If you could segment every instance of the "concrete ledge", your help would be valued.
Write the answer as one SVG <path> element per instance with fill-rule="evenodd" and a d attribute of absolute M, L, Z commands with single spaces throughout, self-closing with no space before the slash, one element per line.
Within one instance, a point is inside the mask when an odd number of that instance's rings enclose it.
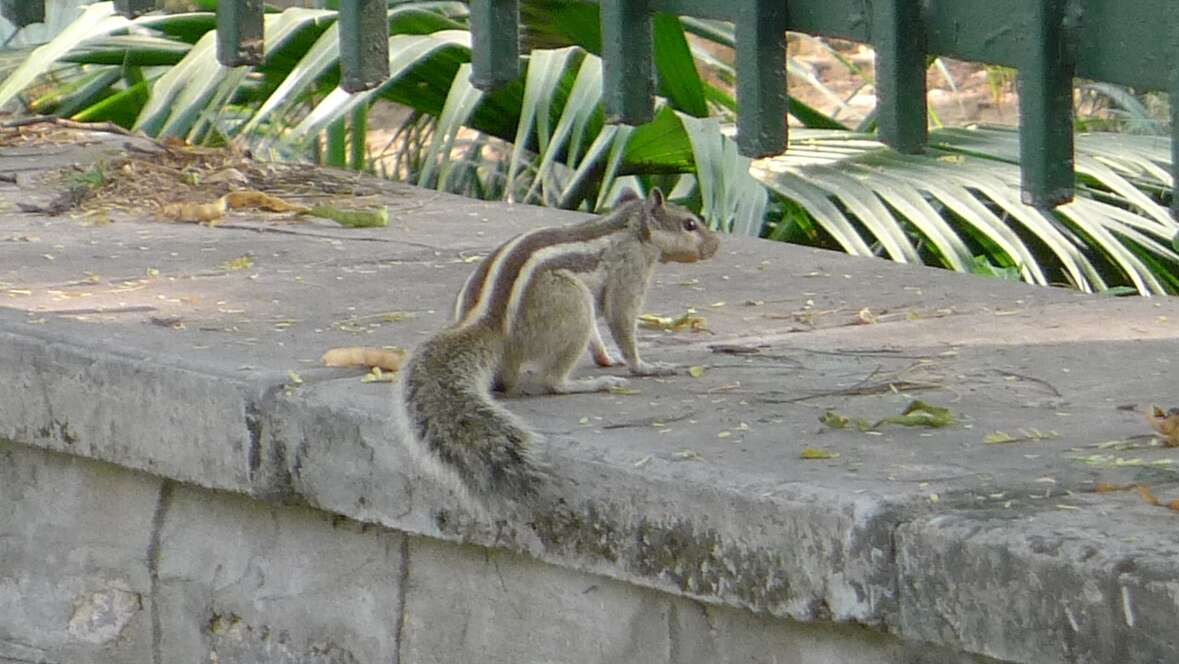
<path fill-rule="evenodd" d="M 717 261 L 661 271 L 647 309 L 672 314 L 693 305 L 707 315 L 711 335 L 644 334 L 647 356 L 707 367 L 703 377 L 634 381 L 641 394 L 515 399 L 507 404 L 545 433 L 541 451 L 562 479 L 568 507 L 522 521 L 481 522 L 421 475 L 397 442 L 387 384 L 360 384 L 358 372 L 315 368 L 317 356 L 335 345 L 413 344 L 440 325 L 469 264 L 463 259 L 524 229 L 573 217 L 567 213 L 475 202 L 382 184 L 397 222 L 388 229 L 345 231 L 317 224 L 279 227 L 245 217 L 216 230 L 122 217 L 106 228 L 0 212 L 0 433 L 3 559 L 18 563 L 0 571 L 0 616 L 0 661 L 162 661 L 216 653 L 221 661 L 459 661 L 480 652 L 486 661 L 693 661 L 758 661 L 759 653 L 789 653 L 783 661 L 1155 662 L 1179 658 L 1179 540 L 1172 512 L 1143 503 L 1134 492 L 1094 493 L 1095 485 L 1148 483 L 1162 498 L 1178 497 L 1173 450 L 1147 445 L 1142 415 L 1120 406 L 1173 402 L 1179 303 L 1092 297 L 749 240 L 729 239 Z M 959 421 L 947 429 L 884 428 L 874 435 L 822 427 L 817 419 L 827 408 L 872 421 L 896 413 L 915 396 L 953 409 Z M 991 431 L 1043 433 L 1007 446 L 982 443 Z M 808 446 L 839 454 L 828 461 L 801 461 Z M 242 273 L 218 267 L 245 254 L 254 265 Z M 50 552 L 55 564 L 38 572 L 39 552 Z M 24 195 L 0 182 L 0 199 Z"/>
<path fill-rule="evenodd" d="M 0 616 L 0 662 L 64 663 L 201 661 L 348 664 L 359 662 L 636 662 L 668 664 L 770 662 L 909 664 L 980 663 L 984 660 L 926 646 L 915 647 L 875 631 L 851 626 L 801 624 L 700 603 L 544 563 L 504 550 L 452 544 L 371 526 L 304 507 L 267 504 L 234 494 L 189 486 L 102 463 L 0 441 L 0 501 L 9 506 L 0 536 Z"/>

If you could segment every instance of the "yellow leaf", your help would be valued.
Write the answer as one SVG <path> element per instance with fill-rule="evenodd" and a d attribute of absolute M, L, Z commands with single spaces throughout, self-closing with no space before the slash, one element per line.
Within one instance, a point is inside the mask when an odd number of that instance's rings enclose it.
<path fill-rule="evenodd" d="M 803 450 L 800 454 L 800 458 L 810 460 L 833 459 L 840 457 L 839 453 L 821 449 L 808 447 Z"/>
<path fill-rule="evenodd" d="M 203 222 L 211 222 L 221 219 L 227 210 L 226 199 L 222 197 L 213 202 L 207 203 L 172 203 L 161 206 L 160 215 L 177 221 L 198 223 Z"/>
<path fill-rule="evenodd" d="M 235 271 L 248 269 L 253 266 L 252 257 L 245 255 L 225 262 L 220 266 L 227 271 Z"/>
<path fill-rule="evenodd" d="M 276 212 L 296 212 L 300 213 L 308 211 L 306 207 L 292 204 L 280 198 L 272 196 L 255 190 L 240 191 L 230 192 L 223 197 L 225 207 L 233 209 L 253 208 Z"/>
<path fill-rule="evenodd" d="M 700 378 L 704 373 L 704 367 L 700 366 L 693 366 L 688 369 L 688 373 L 691 377 L 696 378 Z"/>
<path fill-rule="evenodd" d="M 323 365 L 329 367 L 376 367 L 389 371 L 398 371 L 401 367 L 404 357 L 404 351 L 372 347 L 343 347 L 328 350 L 321 358 Z"/>

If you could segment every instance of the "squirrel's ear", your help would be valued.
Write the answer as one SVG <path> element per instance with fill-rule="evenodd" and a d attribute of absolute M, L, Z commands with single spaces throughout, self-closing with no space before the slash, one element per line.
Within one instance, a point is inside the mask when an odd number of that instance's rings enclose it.
<path fill-rule="evenodd" d="M 664 196 L 662 192 L 658 187 L 654 187 L 648 193 L 645 204 L 645 209 L 648 211 L 653 211 L 664 206 Z"/>
<path fill-rule="evenodd" d="M 627 187 L 622 190 L 617 200 L 617 204 L 621 205 L 635 200 L 639 200 L 639 196 L 634 190 Z"/>

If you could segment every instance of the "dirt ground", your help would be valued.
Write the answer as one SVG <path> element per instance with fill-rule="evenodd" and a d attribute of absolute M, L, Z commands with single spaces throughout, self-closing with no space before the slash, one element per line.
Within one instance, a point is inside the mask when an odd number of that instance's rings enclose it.
<path fill-rule="evenodd" d="M 791 72 L 788 83 L 791 96 L 854 128 L 875 107 L 874 68 L 874 53 L 870 46 L 842 40 L 818 38 L 791 33 L 787 53 L 795 66 L 810 71 L 813 79 Z M 974 123 L 1017 125 L 1018 115 L 1013 70 L 943 58 L 928 69 L 927 78 L 928 100 L 933 125 L 957 126 Z"/>

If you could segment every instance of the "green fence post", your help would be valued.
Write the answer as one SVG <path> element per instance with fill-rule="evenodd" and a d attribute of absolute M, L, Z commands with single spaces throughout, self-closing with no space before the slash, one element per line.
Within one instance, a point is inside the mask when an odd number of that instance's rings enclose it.
<path fill-rule="evenodd" d="M 1176 81 L 1173 85 L 1170 94 L 1170 106 L 1172 131 L 1171 138 L 1171 162 L 1172 187 L 1171 212 L 1173 218 L 1179 221 L 1179 68 L 1177 68 L 1175 76 Z"/>
<path fill-rule="evenodd" d="M 45 0 L 1 0 L 0 5 L 0 14 L 18 29 L 36 23 L 45 22 Z"/>
<path fill-rule="evenodd" d="M 518 37 L 518 0 L 470 0 L 470 22 L 472 38 L 472 70 L 470 81 L 475 87 L 484 90 L 491 90 L 517 79 L 520 73 Z"/>
<path fill-rule="evenodd" d="M 353 109 L 349 115 L 349 169 L 357 171 L 364 171 L 366 167 L 367 145 L 367 121 L 369 108 L 367 104 L 362 104 Z"/>
<path fill-rule="evenodd" d="M 117 12 L 124 16 L 131 18 L 144 14 L 155 9 L 155 0 L 114 0 L 114 5 Z"/>
<path fill-rule="evenodd" d="M 650 121 L 653 116 L 652 37 L 652 22 L 647 0 L 602 0 L 600 8 L 602 41 L 603 79 L 604 104 L 607 122 L 637 125 Z"/>
<path fill-rule="evenodd" d="M 779 154 L 785 150 L 788 140 L 786 58 L 787 0 L 748 0 L 741 8 L 735 20 L 736 65 L 737 80 L 736 89 L 739 111 L 737 121 L 739 150 L 743 155 L 755 158 Z"/>
<path fill-rule="evenodd" d="M 1172 29 L 1171 72 L 1170 81 L 1169 102 L 1171 125 L 1171 171 L 1172 179 L 1171 202 L 1171 213 L 1173 218 L 1179 222 L 1179 13 L 1171 18 Z"/>
<path fill-rule="evenodd" d="M 264 21 L 262 0 L 219 0 L 216 11 L 216 20 L 218 48 L 217 55 L 219 62 L 225 66 L 232 67 L 261 64 L 263 57 L 263 37 Z"/>
<path fill-rule="evenodd" d="M 378 85 L 388 78 L 390 72 L 388 54 L 389 29 L 387 4 L 386 0 L 342 0 L 338 14 L 340 59 L 342 74 L 340 87 L 350 93 L 370 89 Z"/>
<path fill-rule="evenodd" d="M 919 153 L 925 146 L 927 138 L 926 73 L 924 31 L 919 0 L 873 0 L 872 41 L 876 56 L 875 82 L 878 114 L 878 134 L 881 140 L 899 153 Z"/>
<path fill-rule="evenodd" d="M 1018 70 L 1018 90 L 1020 117 L 1020 155 L 1024 203 L 1040 207 L 1049 208 L 1072 200 L 1074 181 L 1073 107 L 1073 82 L 1074 64 L 1067 41 L 1064 22 L 1064 0 L 1036 0 L 1027 4 L 1028 20 L 1027 50 Z"/>

